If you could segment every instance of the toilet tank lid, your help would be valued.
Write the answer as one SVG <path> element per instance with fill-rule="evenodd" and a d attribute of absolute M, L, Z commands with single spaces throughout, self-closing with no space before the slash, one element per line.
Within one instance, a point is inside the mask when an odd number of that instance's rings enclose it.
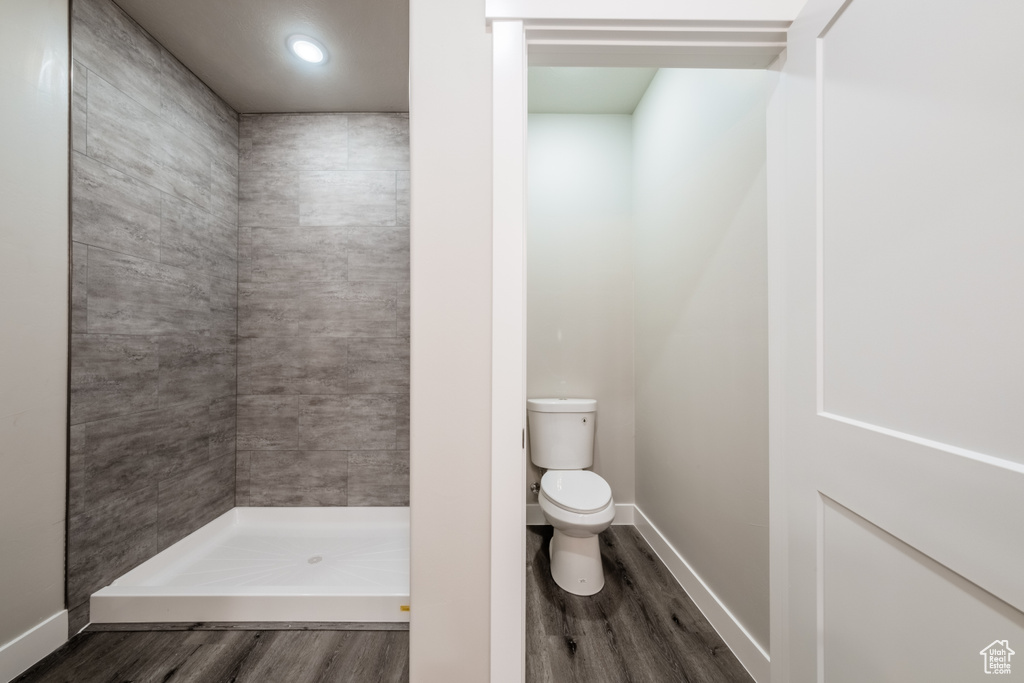
<path fill-rule="evenodd" d="M 583 413 L 596 411 L 597 402 L 595 399 L 577 398 L 536 398 L 527 400 L 527 410 L 533 412 L 564 413 Z"/>

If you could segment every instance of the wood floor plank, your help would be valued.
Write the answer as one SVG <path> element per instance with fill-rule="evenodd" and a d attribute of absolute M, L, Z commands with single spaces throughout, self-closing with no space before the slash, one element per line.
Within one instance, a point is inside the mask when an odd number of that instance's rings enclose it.
<path fill-rule="evenodd" d="M 238 683 L 262 683 L 266 681 L 315 681 L 319 679 L 325 666 L 332 660 L 336 651 L 339 647 L 339 632 L 292 632 L 276 631 L 266 633 L 264 641 L 256 647 L 239 672 L 237 679 Z"/>
<path fill-rule="evenodd" d="M 546 636 L 547 651 L 550 662 L 550 678 L 544 680 L 561 683 L 636 683 L 655 679 L 638 678 L 633 667 L 629 666 L 623 656 L 623 651 L 606 637 L 611 633 L 576 637 Z"/>
<path fill-rule="evenodd" d="M 577 597 L 559 589 L 551 577 L 547 544 L 551 534 L 551 527 L 531 527 L 527 533 L 527 683 L 544 683 L 580 680 L 590 683 L 650 682 L 697 683 L 752 683 L 752 679 L 633 526 L 614 526 L 599 536 L 606 582 L 603 590 L 595 596 Z"/>
<path fill-rule="evenodd" d="M 678 651 L 685 654 L 685 660 L 697 666 L 698 680 L 719 680 L 718 675 L 725 676 L 727 680 L 749 680 L 748 674 L 704 616 L 681 588 L 666 567 L 633 527 L 622 527 L 616 537 L 610 537 L 609 541 L 615 544 L 615 550 L 624 567 L 635 575 L 644 575 L 648 584 L 645 588 L 645 594 L 665 596 L 664 600 L 651 600 L 651 608 L 655 617 L 664 627 L 669 640 L 676 643 Z"/>
<path fill-rule="evenodd" d="M 551 577 L 548 550 L 550 527 L 530 527 L 527 533 L 527 683 L 752 683 L 752 679 L 635 529 L 617 525 L 599 537 L 606 578 L 605 588 L 595 596 L 579 597 L 559 589 Z M 25 683 L 403 683 L 409 680 L 408 631 L 334 630 L 319 624 L 281 626 L 291 630 L 256 630 L 233 624 L 224 629 L 211 630 L 211 625 L 193 623 L 178 630 L 90 630 L 80 634 L 15 681 Z"/>
<path fill-rule="evenodd" d="M 690 683 L 703 683 L 721 680 L 716 667 L 708 660 L 703 650 L 696 648 L 692 642 L 675 631 L 669 615 L 661 609 L 665 601 L 680 589 L 674 586 L 666 589 L 658 585 L 648 568 L 636 568 L 622 552 L 623 548 L 631 549 L 633 544 L 629 542 L 613 543 L 602 542 L 602 549 L 611 559 L 616 568 L 611 584 L 612 588 L 621 592 L 620 606 L 613 621 L 613 628 L 623 634 L 624 645 L 634 654 L 637 667 L 654 676 L 654 680 L 669 680 Z M 601 541 L 611 540 L 612 534 Z"/>
<path fill-rule="evenodd" d="M 399 683 L 409 680 L 409 661 L 408 638 L 397 633 L 391 634 L 382 634 L 371 641 L 366 633 L 351 632 L 346 634 L 342 650 L 331 667 L 324 672 L 324 676 L 319 680 L 323 683 Z"/>
<path fill-rule="evenodd" d="M 206 632 L 194 634 L 190 642 L 196 646 L 192 653 L 165 683 L 203 683 L 207 681 L 234 681 L 243 664 L 257 644 L 261 635 L 257 632 L 232 632 Z"/>
<path fill-rule="evenodd" d="M 43 681 L 57 683 L 73 683 L 77 665 L 87 665 L 92 661 L 105 658 L 108 653 L 121 645 L 129 636 L 116 634 L 112 637 L 104 637 L 92 634 L 79 634 L 46 658 L 32 667 L 16 679 L 15 683 Z"/>
<path fill-rule="evenodd" d="M 295 630 L 287 631 L 198 630 L 194 631 L 124 631 L 84 632 L 18 678 L 17 683 L 342 683 L 349 681 L 363 683 L 406 683 L 408 679 L 408 631 Z"/>

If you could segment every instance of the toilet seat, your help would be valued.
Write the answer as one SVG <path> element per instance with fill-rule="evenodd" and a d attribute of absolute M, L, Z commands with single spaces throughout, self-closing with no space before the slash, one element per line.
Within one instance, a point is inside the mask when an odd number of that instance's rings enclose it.
<path fill-rule="evenodd" d="M 611 500 L 611 488 L 605 480 L 594 472 L 583 470 L 550 470 L 541 478 L 541 491 L 548 500 L 563 510 L 575 513 L 584 514 L 596 512 L 605 509 Z"/>

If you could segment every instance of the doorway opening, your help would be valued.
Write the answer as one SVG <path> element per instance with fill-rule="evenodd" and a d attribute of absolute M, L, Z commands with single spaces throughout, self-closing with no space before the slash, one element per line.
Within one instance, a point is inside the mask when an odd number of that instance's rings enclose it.
<path fill-rule="evenodd" d="M 630 622 L 630 606 L 622 603 L 623 585 L 633 586 L 632 600 L 652 600 L 648 615 L 658 614 L 654 596 L 681 586 L 676 611 L 665 612 L 662 659 L 611 658 L 598 667 L 614 679 L 617 665 L 632 676 L 656 675 L 650 666 L 715 667 L 691 660 L 692 638 L 727 644 L 756 678 L 768 670 L 768 355 L 766 113 L 772 74 L 766 70 L 641 68 L 530 67 L 528 80 L 526 268 L 526 390 L 528 398 L 590 398 L 598 400 L 593 471 L 609 483 L 616 506 L 616 525 L 635 526 L 635 539 L 626 528 L 602 534 L 608 586 L 592 599 L 577 599 L 550 586 L 542 527 L 533 525 L 527 535 L 527 682 L 558 674 L 557 667 L 571 660 L 585 668 L 610 648 L 596 647 L 594 633 L 618 633 L 616 641 L 640 627 Z M 561 643 L 547 641 L 545 610 L 577 611 L 580 652 L 568 655 Z M 651 576 L 620 554 L 629 545 L 658 556 Z M 527 524 L 545 525 L 535 494 L 527 491 Z M 527 485 L 539 483 L 542 472 L 527 456 Z M 595 607 L 604 620 L 603 631 L 585 626 Z M 675 627 L 688 609 L 696 615 L 687 631 Z M 659 616 L 642 627 L 659 631 Z M 747 674 L 724 671 L 730 681 Z"/>
<path fill-rule="evenodd" d="M 629 20 L 581 20 L 572 27 L 545 19 L 491 19 L 494 47 L 494 147 L 493 302 L 494 336 L 492 384 L 492 643 L 491 662 L 492 680 L 522 679 L 502 672 L 523 670 L 526 655 L 525 593 L 510 595 L 500 588 L 524 581 L 526 550 L 522 530 L 530 511 L 523 511 L 523 497 L 530 481 L 525 441 L 510 439 L 526 433 L 526 397 L 536 395 L 530 386 L 534 351 L 529 330 L 533 313 L 528 306 L 533 272 L 529 227 L 532 219 L 533 155 L 527 91 L 529 66 L 634 67 L 689 70 L 713 67 L 726 74 L 748 69 L 759 70 L 765 79 L 760 122 L 762 170 L 771 144 L 765 130 L 770 91 L 777 79 L 775 65 L 784 49 L 786 22 L 746 22 L 744 33 L 729 33 L 730 22 L 703 22 L 698 32 L 694 22 L 658 22 L 665 30 L 656 36 Z M 693 587 L 711 597 L 700 606 L 703 612 L 716 611 L 715 628 L 732 631 L 725 639 L 735 650 L 746 649 L 741 659 L 756 680 L 768 680 L 767 641 L 763 645 L 677 552 L 679 566 L 686 567 Z M 634 441 L 632 490 L 624 497 L 636 517 L 638 472 L 636 462 L 638 441 Z M 620 463 L 612 463 L 598 448 L 597 467 L 613 472 Z M 633 388 L 633 410 L 638 425 L 641 418 Z M 508 649 L 507 642 L 522 641 L 523 650 Z M 762 522 L 763 548 L 767 548 L 766 516 Z M 761 209 L 763 226 L 767 199 L 762 192 Z M 768 578 L 766 570 L 761 577 L 766 599 Z M 760 420 L 767 422 L 766 395 Z M 634 370 L 632 382 L 640 381 Z"/>

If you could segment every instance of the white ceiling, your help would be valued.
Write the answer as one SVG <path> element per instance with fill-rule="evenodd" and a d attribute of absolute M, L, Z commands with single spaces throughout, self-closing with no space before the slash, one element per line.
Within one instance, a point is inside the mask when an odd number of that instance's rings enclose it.
<path fill-rule="evenodd" d="M 409 19 L 408 0 L 115 0 L 124 10 L 239 113 L 334 111 L 408 111 L 408 65 Z M 310 35 L 325 44 L 331 56 L 325 65 L 311 65 L 301 62 L 286 50 L 286 38 L 295 33 Z"/>
<path fill-rule="evenodd" d="M 528 82 L 528 109 L 530 113 L 592 114 L 632 114 L 651 82 L 658 69 L 650 68 L 545 67 L 529 67 Z"/>

